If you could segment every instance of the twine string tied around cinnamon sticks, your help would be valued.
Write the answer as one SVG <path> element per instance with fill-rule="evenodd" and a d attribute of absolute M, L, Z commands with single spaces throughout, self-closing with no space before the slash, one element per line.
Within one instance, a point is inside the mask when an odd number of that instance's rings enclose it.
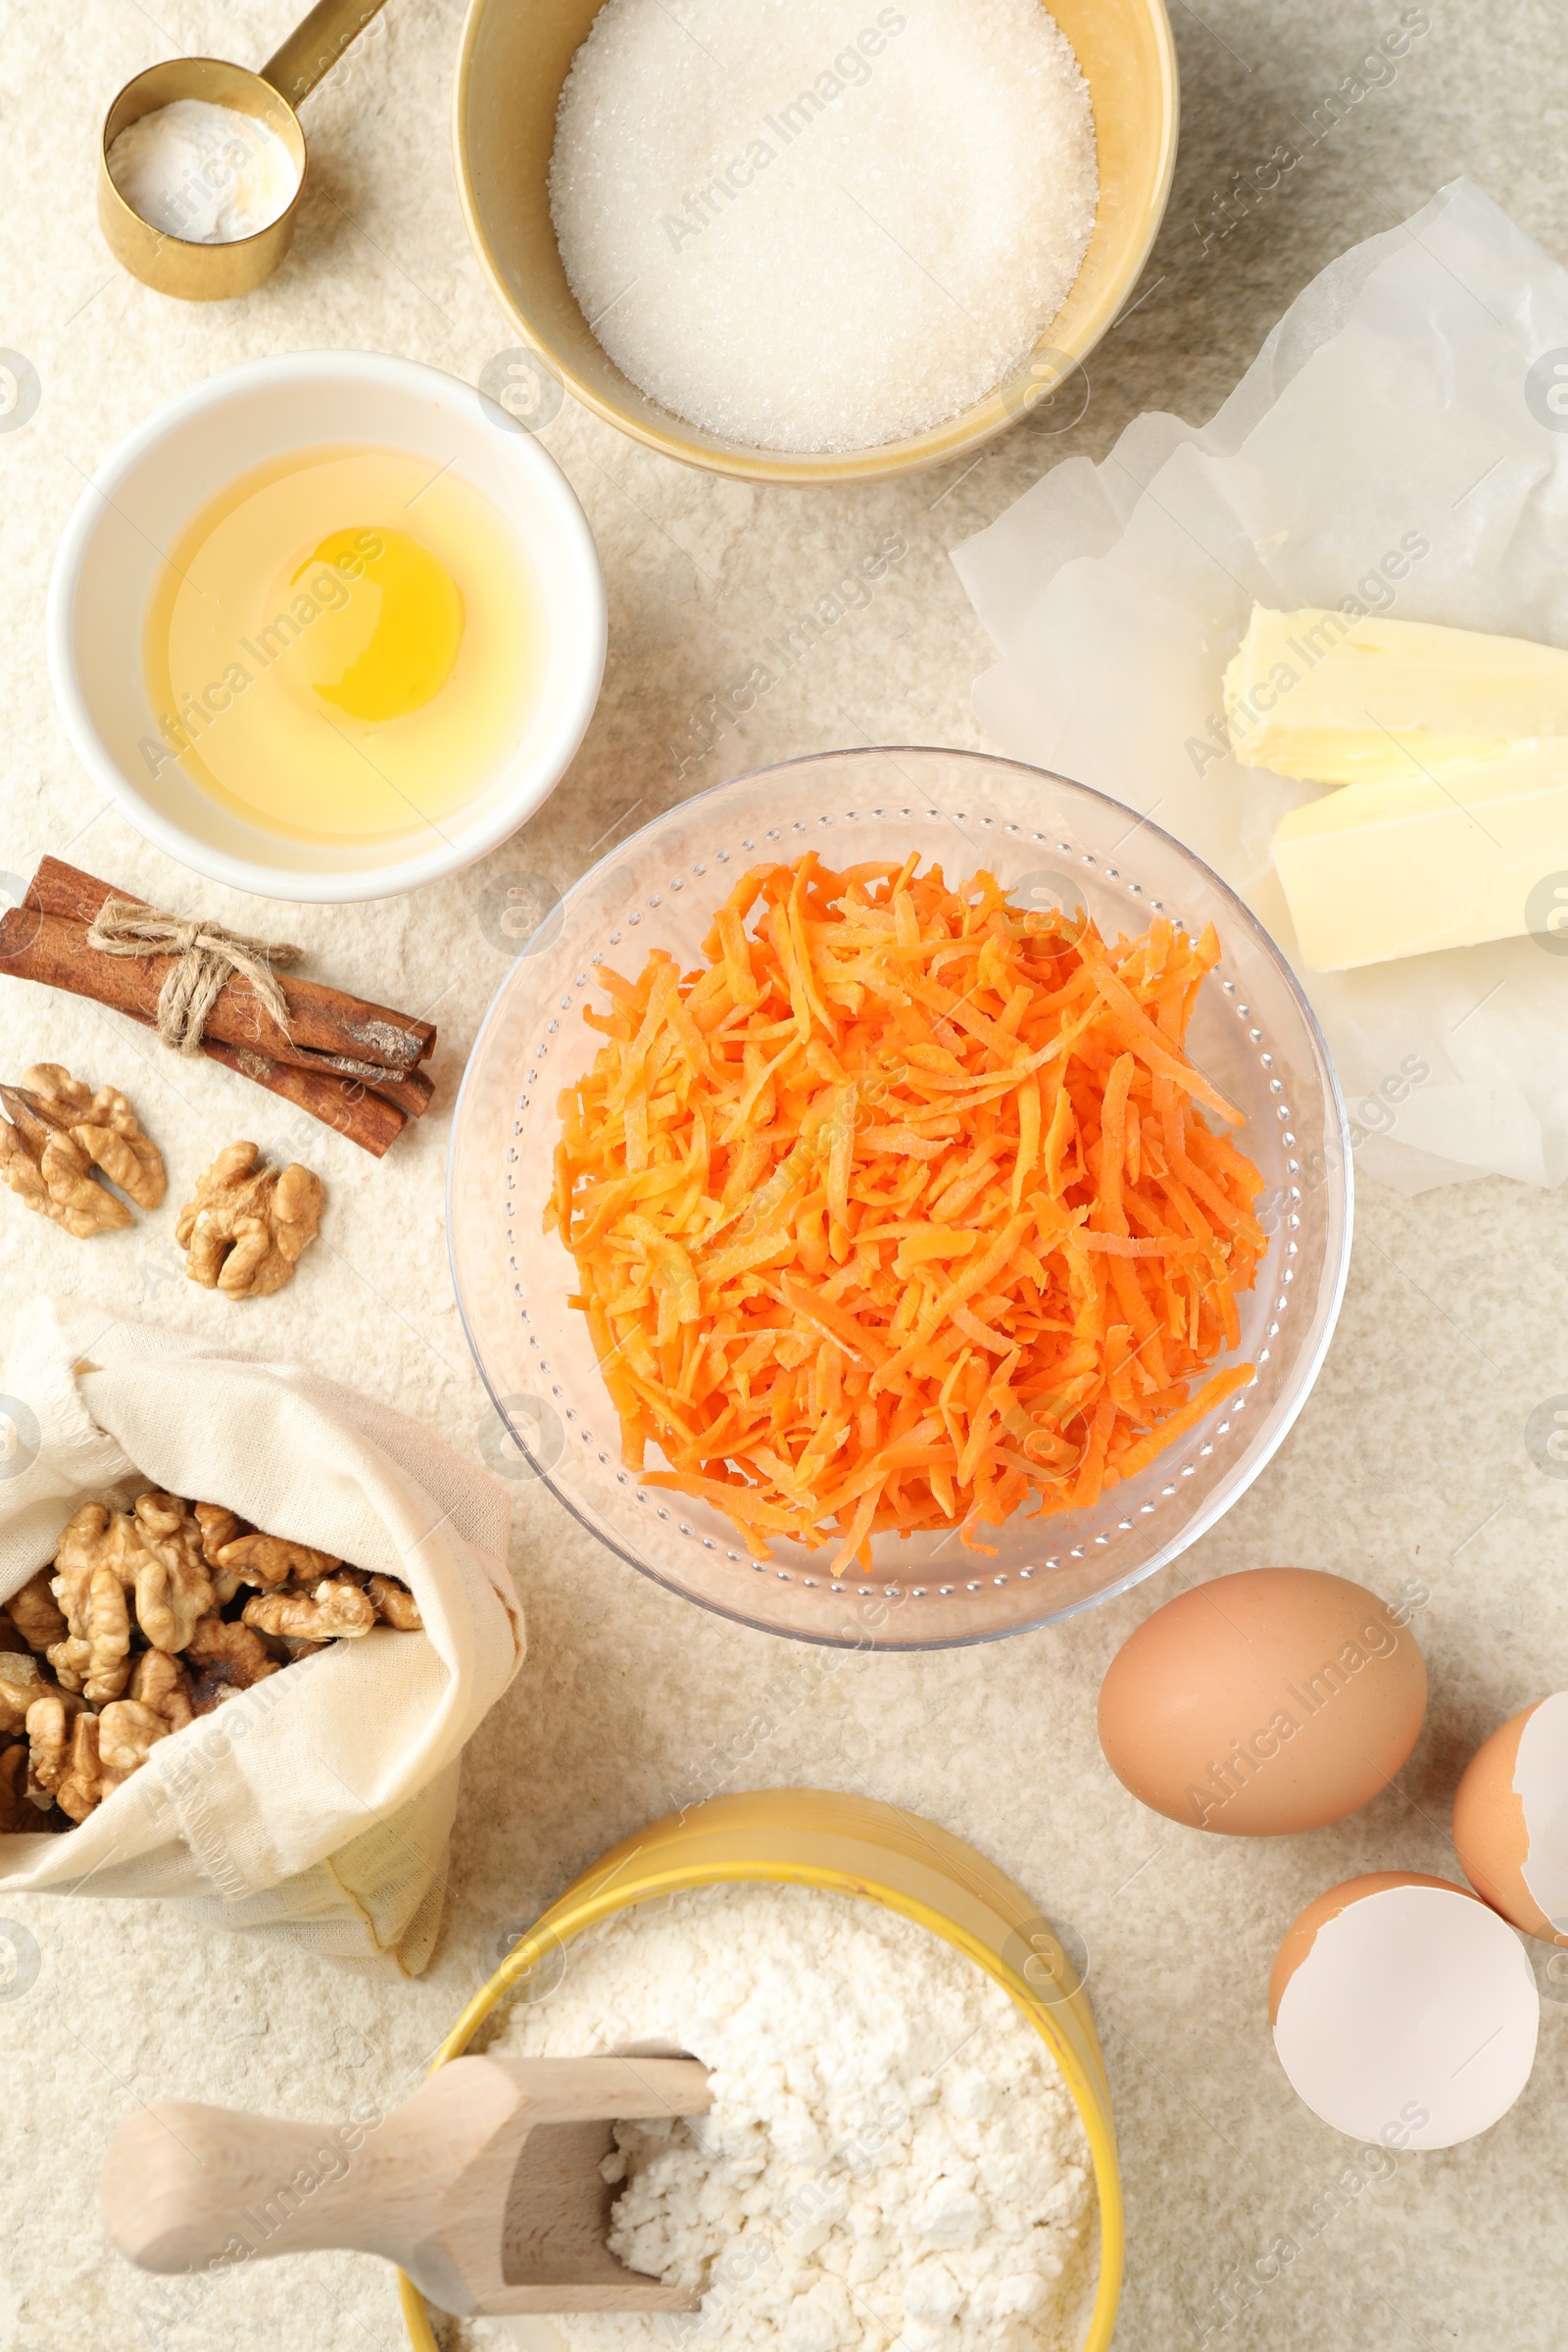
<path fill-rule="evenodd" d="M 230 932 L 216 923 L 185 919 L 126 899 L 111 898 L 104 903 L 86 934 L 86 946 L 104 955 L 141 958 L 170 956 L 175 958 L 164 980 L 157 1003 L 157 1033 L 164 1045 L 188 1055 L 201 1052 L 207 1021 L 220 995 L 231 976 L 240 975 L 286 1038 L 290 1034 L 287 999 L 275 975 L 275 966 L 291 967 L 304 960 L 304 949 L 289 943 L 269 943 Z"/>

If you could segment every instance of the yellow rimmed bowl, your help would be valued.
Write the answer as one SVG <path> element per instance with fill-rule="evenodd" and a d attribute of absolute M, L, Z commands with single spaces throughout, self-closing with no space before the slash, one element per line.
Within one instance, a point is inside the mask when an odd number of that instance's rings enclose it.
<path fill-rule="evenodd" d="M 630 436 L 679 462 L 742 479 L 799 485 L 879 479 L 935 466 L 974 450 L 1060 390 L 1115 320 L 1148 260 L 1168 200 L 1177 145 L 1179 81 L 1165 0 L 1051 0 L 1052 13 L 1070 43 L 1088 84 L 1099 157 L 1100 192 L 1095 228 L 1076 281 L 1035 351 L 986 398 L 927 432 L 861 451 L 831 454 L 771 452 L 722 438 L 668 415 L 629 381 L 596 339 L 567 283 L 551 220 L 547 182 L 560 96 L 576 50 L 586 37 L 602 0 L 470 0 L 455 79 L 454 129 L 457 176 L 469 236 L 505 315 L 579 401 Z"/>
<path fill-rule="evenodd" d="M 657 1822 L 618 1843 L 584 1872 L 530 1929 L 464 2012 L 435 2057 L 437 2066 L 461 2056 L 506 1997 L 539 1972 L 550 1982 L 570 1940 L 614 1914 L 654 1897 L 735 1881 L 807 1885 L 873 1902 L 912 1920 L 964 1954 L 1003 1987 L 1050 2049 L 1077 2107 L 1089 2143 L 1096 2179 L 1100 2242 L 1098 2286 L 1082 2352 L 1107 2352 L 1115 2325 L 1124 2260 L 1124 2219 L 1114 2131 L 1107 2082 L 1089 1999 L 1053 1928 L 1022 1888 L 968 1844 L 927 1820 L 874 1799 L 812 1789 L 781 1789 L 727 1796 Z M 411 2280 L 399 2275 L 403 2308 L 414 2352 L 439 2352 L 423 2299 Z"/>

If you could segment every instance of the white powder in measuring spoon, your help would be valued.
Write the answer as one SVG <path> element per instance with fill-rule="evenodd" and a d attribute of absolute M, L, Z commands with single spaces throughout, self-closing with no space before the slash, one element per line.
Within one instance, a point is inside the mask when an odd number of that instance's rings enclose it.
<path fill-rule="evenodd" d="M 1039 342 L 1074 282 L 1094 226 L 1099 180 L 1089 94 L 1068 41 L 1038 0 L 607 0 L 576 56 L 562 96 L 550 179 L 552 217 L 571 290 L 604 348 L 633 382 L 670 413 L 740 443 L 790 452 L 866 448 L 933 427 L 990 392 Z"/>
<path fill-rule="evenodd" d="M 280 217 L 294 198 L 301 178 L 288 146 L 267 122 L 240 110 L 201 100 L 181 99 L 140 117 L 119 134 L 107 152 L 107 167 L 115 187 L 140 218 L 159 230 L 188 242 L 227 243 L 255 234 Z"/>
<path fill-rule="evenodd" d="M 701 2312 L 470 2322 L 457 2341 L 475 2347 L 525 2345 L 533 2352 L 1079 2352 L 1093 2300 L 1099 2229 L 1088 2145 L 1075 2107 L 1048 2049 L 1004 1991 L 956 1950 L 911 1922 L 851 1897 L 794 1886 L 735 1884 L 637 1906 L 564 1947 L 564 1975 L 538 2006 L 516 2001 L 489 2048 L 534 2057 L 684 2050 L 711 2067 L 712 2111 L 666 2125 L 619 2125 L 613 2169 L 625 2183 L 613 2208 L 610 2246 L 629 2267 L 704 2291 Z"/>

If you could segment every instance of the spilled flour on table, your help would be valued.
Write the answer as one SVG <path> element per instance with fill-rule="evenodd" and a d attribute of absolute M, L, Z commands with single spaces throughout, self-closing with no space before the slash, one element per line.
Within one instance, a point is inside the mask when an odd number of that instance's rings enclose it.
<path fill-rule="evenodd" d="M 611 2247 L 631 2268 L 704 2290 L 700 2312 L 468 2322 L 460 2345 L 625 2352 L 639 2345 L 754 2352 L 1078 2352 L 1094 2294 L 1098 2233 L 1090 2151 L 1072 2100 L 1046 2047 L 1000 1987 L 939 1937 L 865 1901 L 797 1886 L 740 1885 L 675 1895 L 620 1916 L 566 1947 L 564 1976 L 546 2003 L 514 2006 L 489 2049 L 523 2056 L 690 2052 L 712 2069 L 710 2113 L 666 2124 L 619 2124 Z"/>

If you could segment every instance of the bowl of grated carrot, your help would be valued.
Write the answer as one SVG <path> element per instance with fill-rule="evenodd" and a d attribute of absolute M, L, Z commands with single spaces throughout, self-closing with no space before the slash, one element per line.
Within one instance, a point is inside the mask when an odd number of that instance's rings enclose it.
<path fill-rule="evenodd" d="M 1343 1298 L 1352 1219 L 1345 1111 L 1318 1026 L 1283 957 L 1250 911 L 1193 853 L 1119 804 L 1067 778 L 973 753 L 919 749 L 827 753 L 731 780 L 657 818 L 584 876 L 524 945 L 476 1040 L 455 1119 L 447 1218 L 457 1299 L 519 1476 L 537 1476 L 609 1547 L 673 1591 L 748 1624 L 829 1644 L 908 1649 L 985 1640 L 1055 1620 L 1127 1589 L 1193 1544 L 1254 1480 L 1302 1408 Z"/>

